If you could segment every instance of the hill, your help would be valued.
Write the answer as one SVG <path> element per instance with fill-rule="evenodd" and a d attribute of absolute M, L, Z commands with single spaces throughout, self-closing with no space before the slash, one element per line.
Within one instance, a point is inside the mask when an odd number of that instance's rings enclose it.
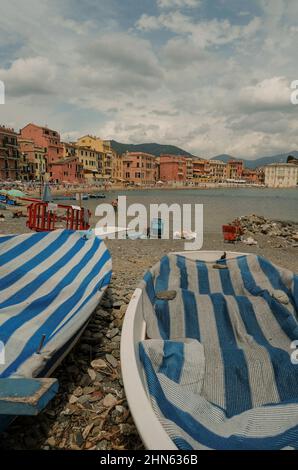
<path fill-rule="evenodd" d="M 166 145 L 154 143 L 132 144 L 125 144 L 112 140 L 111 143 L 112 147 L 117 153 L 121 154 L 127 152 L 125 151 L 132 152 L 143 152 L 151 154 L 156 156 L 160 156 L 162 154 L 185 155 L 192 156 L 190 153 L 178 147 L 171 145 Z"/>

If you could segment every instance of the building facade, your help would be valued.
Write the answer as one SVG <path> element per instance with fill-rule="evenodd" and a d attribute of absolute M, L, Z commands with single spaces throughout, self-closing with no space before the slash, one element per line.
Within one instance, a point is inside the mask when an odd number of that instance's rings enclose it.
<path fill-rule="evenodd" d="M 127 152 L 122 156 L 123 168 L 123 177 L 127 182 L 132 183 L 136 185 L 150 185 L 155 183 L 156 179 L 156 171 L 155 156 L 146 153 L 140 152 Z"/>
<path fill-rule="evenodd" d="M 193 177 L 194 181 L 201 182 L 207 182 L 209 179 L 210 168 L 209 165 L 209 160 L 201 159 L 193 159 Z"/>
<path fill-rule="evenodd" d="M 12 129 L 0 126 L 0 180 L 17 180 L 21 177 L 19 169 L 20 156 L 17 138 L 17 133 Z"/>
<path fill-rule="evenodd" d="M 234 180 L 238 180 L 242 179 L 243 174 L 244 164 L 242 160 L 229 160 L 227 164 L 227 179 Z"/>
<path fill-rule="evenodd" d="M 185 157 L 181 156 L 171 155 L 166 154 L 160 155 L 159 162 L 159 177 L 161 181 L 166 182 L 182 182 L 180 183 L 186 182 L 187 176 L 187 161 Z"/>
<path fill-rule="evenodd" d="M 87 182 L 91 183 L 99 179 L 101 175 L 100 172 L 101 165 L 100 164 L 102 157 L 101 153 L 92 148 L 88 146 L 83 146 L 78 143 L 78 157 L 81 164 L 83 166 L 84 176 Z"/>
<path fill-rule="evenodd" d="M 36 145 L 33 140 L 24 138 L 18 135 L 18 141 L 22 164 L 22 179 L 26 181 L 42 181 L 47 171 L 47 167 L 46 152 L 44 147 L 40 147 Z"/>
<path fill-rule="evenodd" d="M 49 129 L 48 127 L 43 127 L 30 123 L 23 128 L 20 132 L 22 138 L 28 139 L 32 140 L 37 147 L 42 147 L 44 148 L 48 166 L 48 171 L 50 172 L 51 163 L 63 158 L 64 149 L 60 139 L 60 135 L 57 131 Z"/>
<path fill-rule="evenodd" d="M 59 183 L 65 183 L 76 184 L 76 183 L 80 184 L 84 183 L 85 179 L 84 169 L 79 157 L 75 155 L 73 156 L 68 156 L 67 158 L 63 158 L 58 161 L 52 163 L 51 168 L 51 172 L 50 177 L 52 182 Z"/>
<path fill-rule="evenodd" d="M 217 160 L 210 160 L 209 163 L 209 180 L 213 182 L 221 182 L 225 181 L 226 177 L 226 165 L 223 161 Z"/>
<path fill-rule="evenodd" d="M 280 163 L 276 164 L 270 164 L 264 167 L 265 175 L 265 182 L 266 186 L 273 188 L 288 188 L 297 186 L 298 178 L 298 165 L 289 163 Z"/>

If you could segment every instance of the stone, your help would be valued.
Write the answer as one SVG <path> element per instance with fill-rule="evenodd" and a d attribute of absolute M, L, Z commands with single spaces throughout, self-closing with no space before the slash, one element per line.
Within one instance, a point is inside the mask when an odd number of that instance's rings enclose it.
<path fill-rule="evenodd" d="M 102 440 L 96 445 L 96 449 L 99 450 L 107 450 L 108 448 L 108 441 L 106 440 Z"/>
<path fill-rule="evenodd" d="M 96 370 L 98 370 L 105 369 L 107 366 L 106 362 L 102 359 L 98 358 L 100 359 L 96 359 L 91 362 L 91 367 Z"/>
<path fill-rule="evenodd" d="M 82 435 L 81 431 L 76 431 L 74 434 L 74 441 L 77 446 L 80 447 L 83 445 L 84 441 L 84 439 Z"/>
<path fill-rule="evenodd" d="M 78 386 L 80 387 L 78 387 L 73 391 L 73 395 L 76 397 L 80 397 L 83 393 L 83 391 L 82 387 Z"/>
<path fill-rule="evenodd" d="M 109 394 L 104 397 L 103 401 L 103 405 L 107 408 L 109 408 L 115 406 L 117 402 L 117 400 L 113 395 L 109 393 Z"/>
<path fill-rule="evenodd" d="M 71 395 L 69 399 L 69 403 L 72 404 L 76 403 L 78 401 L 78 397 L 77 397 L 73 395 Z"/>
<path fill-rule="evenodd" d="M 94 369 L 89 368 L 88 371 L 87 371 L 90 378 L 93 383 L 96 379 L 97 374 L 96 373 Z"/>
<path fill-rule="evenodd" d="M 116 336 L 118 335 L 119 331 L 119 329 L 117 328 L 113 328 L 113 329 L 107 332 L 106 337 L 110 339 L 111 339 Z"/>
<path fill-rule="evenodd" d="M 116 368 L 118 364 L 118 362 L 116 358 L 110 354 L 106 354 L 106 360 L 110 363 L 113 368 Z"/>

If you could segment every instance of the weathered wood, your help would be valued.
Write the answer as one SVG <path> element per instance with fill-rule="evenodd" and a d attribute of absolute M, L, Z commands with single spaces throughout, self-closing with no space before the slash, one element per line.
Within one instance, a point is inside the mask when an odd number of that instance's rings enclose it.
<path fill-rule="evenodd" d="M 55 395 L 58 390 L 58 383 L 57 379 L 49 378 L 2 378 L 0 381 L 0 415 L 37 415 L 48 403 Z"/>

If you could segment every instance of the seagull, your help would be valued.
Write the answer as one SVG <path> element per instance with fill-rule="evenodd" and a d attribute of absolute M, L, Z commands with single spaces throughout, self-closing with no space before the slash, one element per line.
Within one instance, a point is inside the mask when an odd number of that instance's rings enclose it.
<path fill-rule="evenodd" d="M 226 259 L 226 252 L 224 252 L 224 253 L 221 257 L 220 259 L 222 260 Z"/>

